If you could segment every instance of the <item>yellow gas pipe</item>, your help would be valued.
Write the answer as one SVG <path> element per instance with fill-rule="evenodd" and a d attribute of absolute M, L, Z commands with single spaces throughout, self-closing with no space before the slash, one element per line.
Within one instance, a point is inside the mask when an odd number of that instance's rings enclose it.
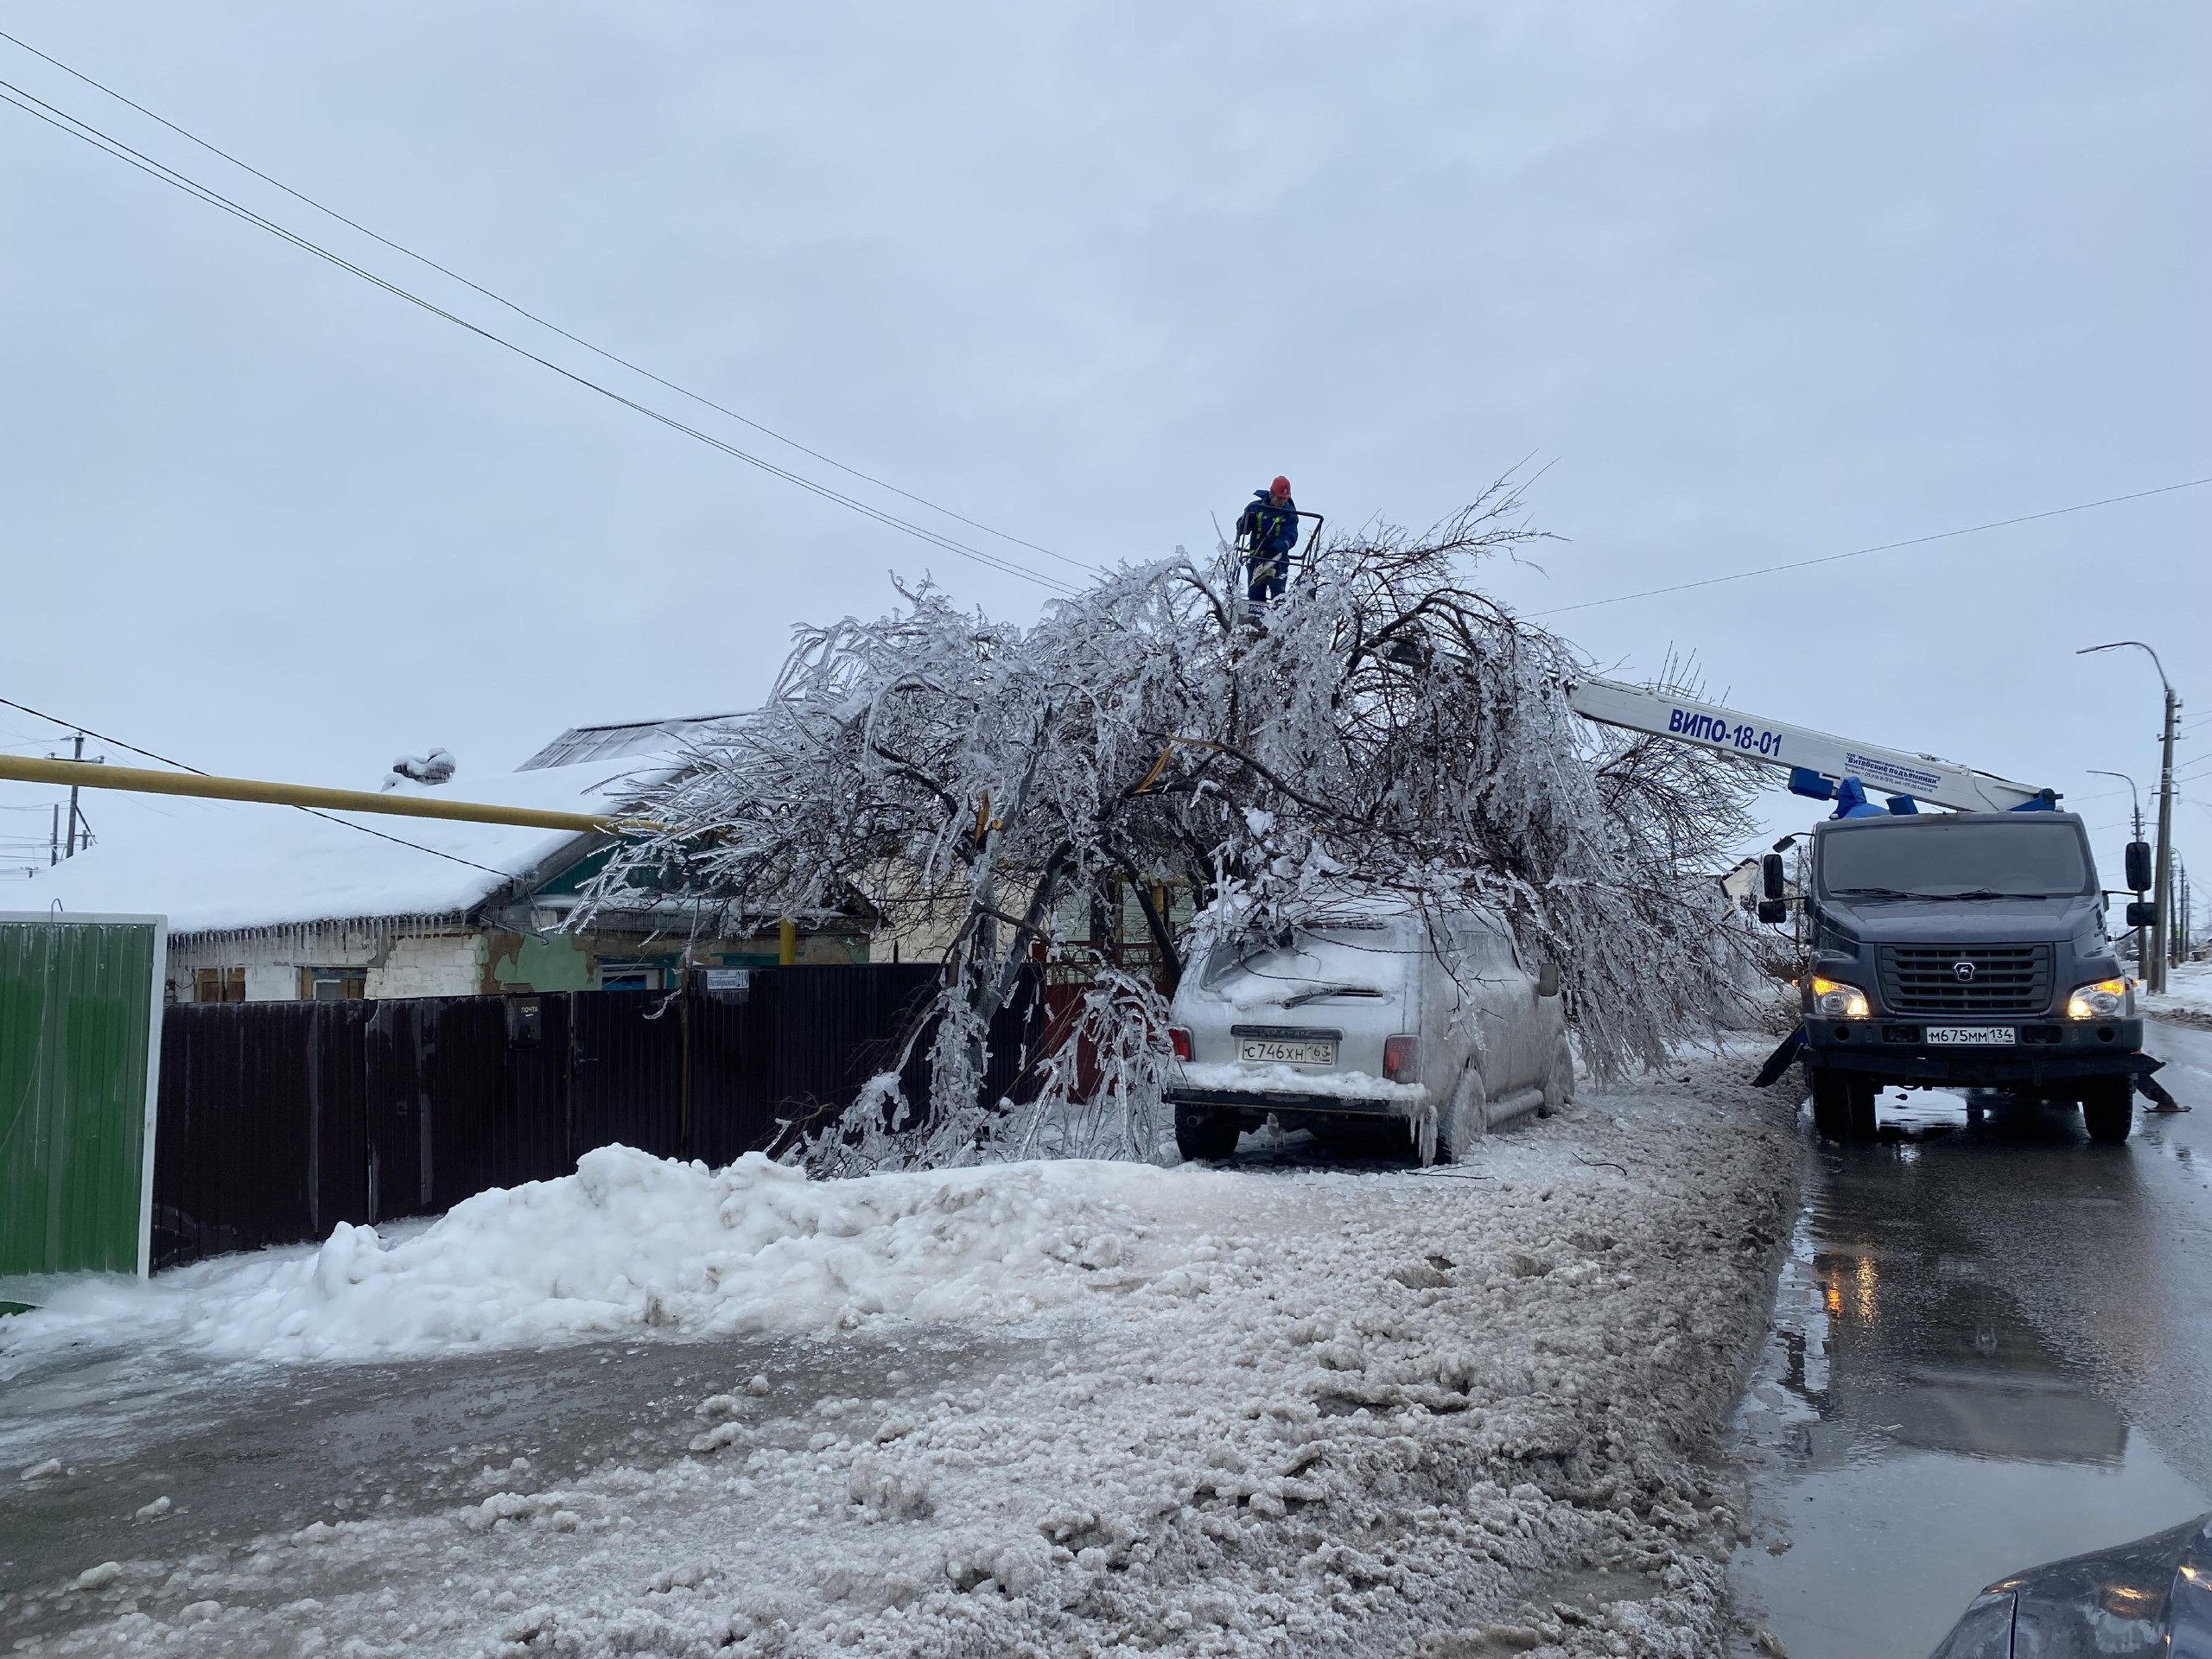
<path fill-rule="evenodd" d="M 350 812 L 361 812 L 613 835 L 660 828 L 650 821 L 399 793 L 350 790 L 112 766 L 99 763 L 0 755 L 0 779 L 48 785 L 239 801 Z"/>

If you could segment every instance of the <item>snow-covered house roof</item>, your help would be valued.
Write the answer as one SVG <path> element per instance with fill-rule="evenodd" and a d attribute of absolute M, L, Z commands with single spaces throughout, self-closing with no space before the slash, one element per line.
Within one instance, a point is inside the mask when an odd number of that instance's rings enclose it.
<path fill-rule="evenodd" d="M 625 756 L 679 753 L 696 739 L 738 717 L 732 714 L 571 728 L 517 768 L 524 772 L 615 760 Z"/>
<path fill-rule="evenodd" d="M 317 923 L 462 918 L 488 901 L 519 897 L 606 843 L 605 837 L 581 832 L 369 814 L 322 814 L 280 806 L 170 798 L 162 802 L 159 820 L 149 819 L 33 878 L 24 909 L 166 914 L 172 935 L 252 931 Z M 574 765 L 545 764 L 543 752 L 523 770 L 495 777 L 464 772 L 446 786 L 395 784 L 405 792 L 554 810 L 596 812 L 613 810 L 645 786 L 671 776 L 683 762 L 660 722 L 653 724 L 658 741 Z"/>

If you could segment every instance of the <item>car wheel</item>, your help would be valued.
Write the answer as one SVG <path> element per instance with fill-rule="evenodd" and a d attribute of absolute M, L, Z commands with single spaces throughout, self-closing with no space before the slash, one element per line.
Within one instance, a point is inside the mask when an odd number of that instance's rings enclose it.
<path fill-rule="evenodd" d="M 1228 1113 L 1179 1105 L 1175 1116 L 1175 1135 L 1179 1151 L 1185 1161 L 1213 1161 L 1232 1156 L 1240 1136 L 1236 1119 Z"/>
<path fill-rule="evenodd" d="M 2128 1138 L 2133 1122 L 2133 1085 L 2132 1077 L 2096 1078 L 2083 1088 L 2081 1102 L 2085 1127 L 2091 1141 L 2098 1144 L 2120 1144 Z"/>
<path fill-rule="evenodd" d="M 1434 1126 L 1433 1161 L 1440 1166 L 1461 1164 L 1486 1127 L 1487 1094 L 1478 1071 L 1470 1065 L 1463 1075 L 1462 1081 Z"/>
<path fill-rule="evenodd" d="M 1542 1083 L 1542 1100 L 1538 1109 L 1538 1116 L 1548 1118 L 1572 1101 L 1575 1078 L 1572 1050 L 1566 1037 L 1561 1035 Z"/>

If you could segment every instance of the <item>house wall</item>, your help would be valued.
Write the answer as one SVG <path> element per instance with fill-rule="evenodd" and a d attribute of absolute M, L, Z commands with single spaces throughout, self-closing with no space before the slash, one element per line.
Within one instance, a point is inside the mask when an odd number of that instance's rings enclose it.
<path fill-rule="evenodd" d="M 197 969 L 244 969 L 245 1001 L 297 1001 L 302 968 L 353 968 L 362 971 L 368 999 L 492 995 L 522 989 L 545 992 L 598 988 L 602 958 L 657 963 L 671 971 L 683 958 L 687 941 L 680 937 L 640 938 L 423 925 L 409 931 L 334 924 L 304 925 L 258 935 L 173 935 L 167 976 L 172 1001 L 194 1001 Z M 778 961 L 778 938 L 690 940 L 692 961 L 703 965 L 768 965 Z M 852 934 L 802 934 L 796 959 L 805 964 L 849 964 L 869 960 L 868 940 Z"/>
<path fill-rule="evenodd" d="M 484 943 L 480 934 L 469 932 L 397 938 L 383 963 L 370 967 L 365 993 L 371 999 L 423 996 L 454 996 L 477 994 L 481 988 Z"/>
<path fill-rule="evenodd" d="M 194 1001 L 197 969 L 245 969 L 245 998 L 251 1001 L 299 1000 L 302 968 L 350 968 L 363 970 L 367 997 L 473 995 L 481 988 L 481 943 L 475 931 L 461 927 L 405 934 L 375 927 L 332 924 L 313 925 L 246 935 L 173 935 L 167 977 L 174 1001 Z"/>

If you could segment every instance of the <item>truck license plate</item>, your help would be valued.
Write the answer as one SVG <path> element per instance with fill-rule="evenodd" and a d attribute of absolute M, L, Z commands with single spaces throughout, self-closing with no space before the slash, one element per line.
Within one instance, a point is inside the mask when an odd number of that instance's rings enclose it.
<path fill-rule="evenodd" d="M 1926 1028 L 1925 1039 L 1929 1045 L 1970 1046 L 2011 1046 L 2017 1042 L 2016 1028 L 2006 1027 L 1984 1027 L 1932 1026 Z"/>
<path fill-rule="evenodd" d="M 1338 1044 L 1332 1040 L 1301 1041 L 1248 1039 L 1239 1039 L 1238 1059 L 1246 1064 L 1279 1064 L 1332 1066 L 1337 1063 Z"/>

